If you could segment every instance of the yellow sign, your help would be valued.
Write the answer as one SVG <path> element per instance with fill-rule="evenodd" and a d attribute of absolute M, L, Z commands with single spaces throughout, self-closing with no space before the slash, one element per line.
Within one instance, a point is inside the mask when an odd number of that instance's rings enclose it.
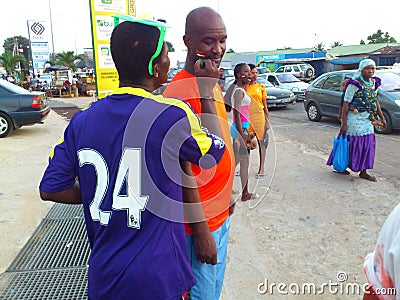
<path fill-rule="evenodd" d="M 112 16 L 117 14 L 136 16 L 135 4 L 135 0 L 89 0 L 90 4 L 91 22 L 92 39 L 95 68 L 96 92 L 98 99 L 100 99 L 112 93 L 119 86 L 118 74 L 111 56 L 110 45 L 110 40 L 111 34 L 114 28 L 114 21 Z"/>

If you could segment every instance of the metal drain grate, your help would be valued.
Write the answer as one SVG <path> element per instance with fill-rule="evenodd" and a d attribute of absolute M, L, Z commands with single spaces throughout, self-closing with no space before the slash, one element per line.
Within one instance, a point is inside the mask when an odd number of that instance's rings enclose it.
<path fill-rule="evenodd" d="M 4 273 L 0 280 L 0 288 L 3 292 L 0 295 L 0 300 L 72 300 L 87 299 L 87 268 L 75 268 L 73 269 L 24 272 L 18 272 Z"/>
<path fill-rule="evenodd" d="M 82 205 L 67 205 L 56 203 L 49 211 L 31 237 L 8 268 L 6 272 L 0 275 L 0 300 L 70 300 L 87 299 L 87 265 L 90 253 L 89 245 L 86 232 Z"/>
<path fill-rule="evenodd" d="M 84 218 L 83 209 L 83 205 L 73 205 L 67 204 L 55 203 L 45 216 L 44 219 L 69 219 L 80 218 Z"/>
<path fill-rule="evenodd" d="M 90 251 L 86 233 L 85 224 L 83 219 L 62 219 L 58 220 L 46 219 L 42 222 L 6 271 L 13 271 L 34 270 L 60 268 L 77 267 L 84 267 L 87 265 Z"/>

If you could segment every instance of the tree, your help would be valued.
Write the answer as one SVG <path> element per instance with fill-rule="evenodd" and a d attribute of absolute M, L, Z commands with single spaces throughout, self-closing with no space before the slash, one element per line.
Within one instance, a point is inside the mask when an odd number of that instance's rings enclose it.
<path fill-rule="evenodd" d="M 365 45 L 365 41 L 363 39 L 360 41 L 360 45 Z"/>
<path fill-rule="evenodd" d="M 168 52 L 175 52 L 175 50 L 172 43 L 168 41 L 166 41 L 166 43 L 168 47 Z"/>
<path fill-rule="evenodd" d="M 68 52 L 62 51 L 64 52 L 58 53 L 56 55 L 56 64 L 65 66 L 75 71 L 77 70 L 77 68 L 75 64 L 75 60 L 80 59 L 81 59 L 81 57 L 74 54 L 74 51 L 66 51 Z"/>
<path fill-rule="evenodd" d="M 341 42 L 337 41 L 335 41 L 332 45 L 331 43 L 331 48 L 334 48 L 339 46 L 343 46 L 343 44 Z"/>
<path fill-rule="evenodd" d="M 325 46 L 322 42 L 320 43 L 319 43 L 313 47 L 318 51 L 323 51 L 325 50 Z"/>
<path fill-rule="evenodd" d="M 231 48 L 227 50 L 226 53 L 235 53 L 235 51 Z"/>
<path fill-rule="evenodd" d="M 369 44 L 386 43 L 395 43 L 397 42 L 395 38 L 391 37 L 386 31 L 385 34 L 382 30 L 378 29 L 376 33 L 372 33 L 374 34 L 368 36 L 367 39 L 369 42 Z"/>
<path fill-rule="evenodd" d="M 27 62 L 24 56 L 20 54 L 17 54 L 13 55 L 13 53 L 9 51 L 7 51 L 0 55 L 0 62 L 1 60 L 3 66 L 7 72 L 9 74 L 13 74 L 17 68 L 17 64 L 20 63 L 27 64 Z"/>
<path fill-rule="evenodd" d="M 3 45 L 4 50 L 16 54 L 16 52 L 18 52 L 23 53 L 23 54 L 28 62 L 30 57 L 30 52 L 29 41 L 27 38 L 20 36 L 13 36 L 15 37 L 10 37 L 5 39 Z"/>

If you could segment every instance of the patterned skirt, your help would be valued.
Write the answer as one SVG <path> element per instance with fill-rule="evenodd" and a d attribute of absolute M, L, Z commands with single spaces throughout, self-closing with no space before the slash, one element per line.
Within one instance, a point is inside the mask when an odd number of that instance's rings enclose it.
<path fill-rule="evenodd" d="M 373 126 L 369 117 L 369 112 L 363 112 L 355 114 L 349 110 L 347 121 L 348 128 L 347 132 L 347 136 L 350 143 L 349 156 L 349 168 L 354 172 L 359 172 L 368 169 L 373 169 L 376 146 L 376 139 Z M 326 165 L 332 165 L 332 152 L 331 151 Z"/>

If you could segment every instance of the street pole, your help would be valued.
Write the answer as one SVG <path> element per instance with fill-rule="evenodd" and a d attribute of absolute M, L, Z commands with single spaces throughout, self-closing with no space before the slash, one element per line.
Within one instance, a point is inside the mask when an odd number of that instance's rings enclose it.
<path fill-rule="evenodd" d="M 54 44 L 53 32 L 52 19 L 51 6 L 50 4 L 51 0 L 49 0 L 49 11 L 50 21 L 51 31 L 52 47 L 52 60 L 54 63 L 55 59 L 55 55 Z"/>

